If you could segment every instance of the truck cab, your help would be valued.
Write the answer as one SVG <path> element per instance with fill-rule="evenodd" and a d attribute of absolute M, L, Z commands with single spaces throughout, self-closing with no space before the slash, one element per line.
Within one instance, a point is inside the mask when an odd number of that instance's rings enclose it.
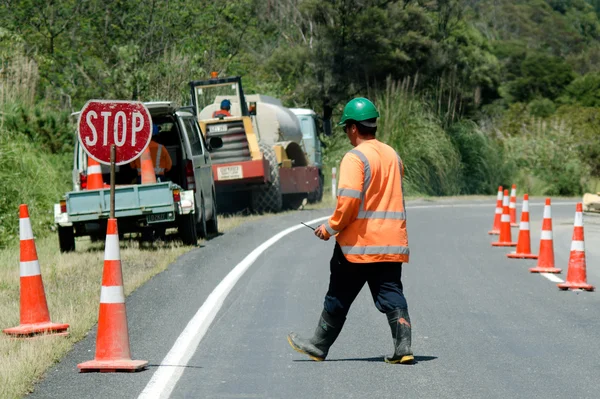
<path fill-rule="evenodd" d="M 165 147 L 172 161 L 172 166 L 156 184 L 138 184 L 138 171 L 130 164 L 116 166 L 115 215 L 119 221 L 119 233 L 142 232 L 147 238 L 149 233 L 163 232 L 167 227 L 177 227 L 184 244 L 195 245 L 199 237 L 218 233 L 217 207 L 211 161 L 209 152 L 223 145 L 219 138 L 206 142 L 195 117 L 190 109 L 177 107 L 172 102 L 150 102 L 144 104 L 150 113 L 153 124 L 158 127 L 158 133 L 151 139 Z M 97 239 L 104 237 L 109 210 L 107 199 L 109 194 L 110 170 L 109 165 L 101 165 L 104 188 L 88 190 L 87 177 L 88 156 L 77 140 L 73 160 L 73 190 L 65 195 L 62 201 L 55 205 L 55 217 L 62 252 L 75 250 L 74 236 L 90 236 Z"/>

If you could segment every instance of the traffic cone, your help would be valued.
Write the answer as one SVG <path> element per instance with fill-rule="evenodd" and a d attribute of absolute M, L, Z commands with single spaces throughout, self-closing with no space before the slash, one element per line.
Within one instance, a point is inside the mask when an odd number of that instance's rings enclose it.
<path fill-rule="evenodd" d="M 511 227 L 518 227 L 519 225 L 516 221 L 516 185 L 513 184 L 511 190 L 509 205 L 509 207 L 510 223 Z"/>
<path fill-rule="evenodd" d="M 492 243 L 492 246 L 509 247 L 518 245 L 516 244 L 518 243 L 512 242 L 511 235 L 510 218 L 509 211 L 509 207 L 508 200 L 509 202 L 508 190 L 504 190 L 503 203 L 503 212 L 501 216 L 501 220 L 499 240 L 496 242 Z"/>
<path fill-rule="evenodd" d="M 103 189 L 105 185 L 104 186 L 102 175 L 101 166 L 99 162 L 88 156 L 87 173 L 87 190 L 99 189 Z"/>
<path fill-rule="evenodd" d="M 503 197 L 503 187 L 499 185 L 496 204 L 494 221 L 492 230 L 487 233 L 490 235 L 500 235 L 500 227 L 502 211 Z"/>
<path fill-rule="evenodd" d="M 560 273 L 561 269 L 555 267 L 553 241 L 551 208 L 551 201 L 548 197 L 545 202 L 541 235 L 539 249 L 539 254 L 537 266 L 534 268 L 530 268 L 529 271 L 533 273 Z"/>
<path fill-rule="evenodd" d="M 582 203 L 577 203 L 576 210 L 571 248 L 566 281 L 567 282 L 556 285 L 562 290 L 573 289 L 580 289 L 590 291 L 594 291 L 595 287 L 586 283 L 586 265 L 584 239 L 583 214 Z"/>
<path fill-rule="evenodd" d="M 511 253 L 507 254 L 507 258 L 532 259 L 537 259 L 538 255 L 531 253 L 530 238 L 529 209 L 528 194 L 524 194 L 522 206 L 521 218 L 520 227 L 516 252 Z"/>
<path fill-rule="evenodd" d="M 20 215 L 20 325 L 16 327 L 2 330 L 7 334 L 19 336 L 32 336 L 33 334 L 44 333 L 59 335 L 68 335 L 67 330 L 70 324 L 51 323 L 40 268 L 27 205 L 22 204 L 19 209 Z"/>
<path fill-rule="evenodd" d="M 127 371 L 136 371 L 145 367 L 148 363 L 147 361 L 131 360 L 126 311 L 120 256 L 117 220 L 112 218 L 108 219 L 103 273 L 96 343 L 96 352 L 94 360 L 78 364 L 79 372 L 88 372 L 97 371 L 104 372 Z"/>
<path fill-rule="evenodd" d="M 157 182 L 156 177 L 149 147 L 147 147 L 142 154 L 140 159 L 141 163 L 141 184 L 152 184 Z"/>

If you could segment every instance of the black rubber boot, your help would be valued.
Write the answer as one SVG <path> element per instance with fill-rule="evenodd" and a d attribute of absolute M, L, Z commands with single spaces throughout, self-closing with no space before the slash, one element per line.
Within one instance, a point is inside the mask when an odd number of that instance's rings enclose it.
<path fill-rule="evenodd" d="M 403 364 L 410 364 L 414 363 L 414 357 L 411 348 L 411 327 L 409 315 L 407 309 L 397 309 L 387 314 L 388 322 L 390 326 L 394 343 L 394 354 L 390 356 L 386 356 L 384 360 L 388 363 L 394 364 L 398 363 Z"/>
<path fill-rule="evenodd" d="M 287 338 L 289 343 L 295 351 L 308 355 L 313 361 L 323 361 L 327 356 L 330 346 L 334 343 L 342 329 L 343 325 L 345 321 L 345 317 L 335 317 L 331 315 L 325 310 L 323 310 L 313 337 L 307 340 L 301 338 L 294 332 L 290 333 Z"/>

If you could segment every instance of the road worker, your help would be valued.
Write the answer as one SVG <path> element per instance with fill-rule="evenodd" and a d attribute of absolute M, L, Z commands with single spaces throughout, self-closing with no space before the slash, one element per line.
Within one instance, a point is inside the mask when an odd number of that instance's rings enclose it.
<path fill-rule="evenodd" d="M 229 117 L 232 116 L 230 112 L 231 104 L 230 100 L 226 99 L 222 100 L 220 105 L 220 109 L 214 112 L 213 114 L 213 118 L 225 117 Z"/>
<path fill-rule="evenodd" d="M 367 282 L 375 304 L 379 311 L 386 314 L 394 344 L 394 353 L 383 358 L 388 363 L 410 364 L 414 362 L 411 346 L 411 322 L 401 280 L 402 264 L 409 261 L 409 255 L 402 181 L 404 173 L 402 161 L 394 149 L 376 139 L 377 119 L 380 115 L 374 104 L 366 98 L 355 98 L 345 105 L 341 121 L 337 126 L 342 126 L 354 149 L 345 154 L 341 162 L 336 207 L 328 222 L 316 228 L 315 235 L 326 242 L 332 235 L 337 239 L 330 263 L 330 280 L 319 322 L 312 338 L 304 339 L 292 332 L 288 336 L 288 342 L 296 351 L 306 354 L 315 361 L 323 361 L 341 331 L 351 304 Z"/>
<path fill-rule="evenodd" d="M 167 150 L 163 145 L 156 142 L 155 139 L 160 132 L 159 126 L 157 124 L 153 124 L 152 138 L 149 145 L 149 149 L 154 167 L 154 171 L 156 176 L 157 182 L 169 181 L 164 175 L 172 169 L 172 160 Z M 141 184 L 141 157 L 140 156 L 129 164 L 133 168 L 138 170 L 137 184 Z"/>

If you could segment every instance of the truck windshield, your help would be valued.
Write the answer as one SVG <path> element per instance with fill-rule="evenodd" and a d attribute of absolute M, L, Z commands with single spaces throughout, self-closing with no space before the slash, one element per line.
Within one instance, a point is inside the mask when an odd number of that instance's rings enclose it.
<path fill-rule="evenodd" d="M 223 84 L 218 84 L 207 86 L 200 86 L 195 89 L 197 104 L 197 109 L 198 115 L 206 107 L 215 103 L 219 103 L 223 100 L 227 99 L 232 102 L 238 102 L 239 95 L 238 94 L 238 87 L 237 83 L 225 83 Z"/>
<path fill-rule="evenodd" d="M 303 139 L 311 138 L 315 137 L 315 124 L 313 118 L 310 116 L 304 116 L 301 115 L 297 116 L 300 122 L 302 134 L 303 134 Z"/>

